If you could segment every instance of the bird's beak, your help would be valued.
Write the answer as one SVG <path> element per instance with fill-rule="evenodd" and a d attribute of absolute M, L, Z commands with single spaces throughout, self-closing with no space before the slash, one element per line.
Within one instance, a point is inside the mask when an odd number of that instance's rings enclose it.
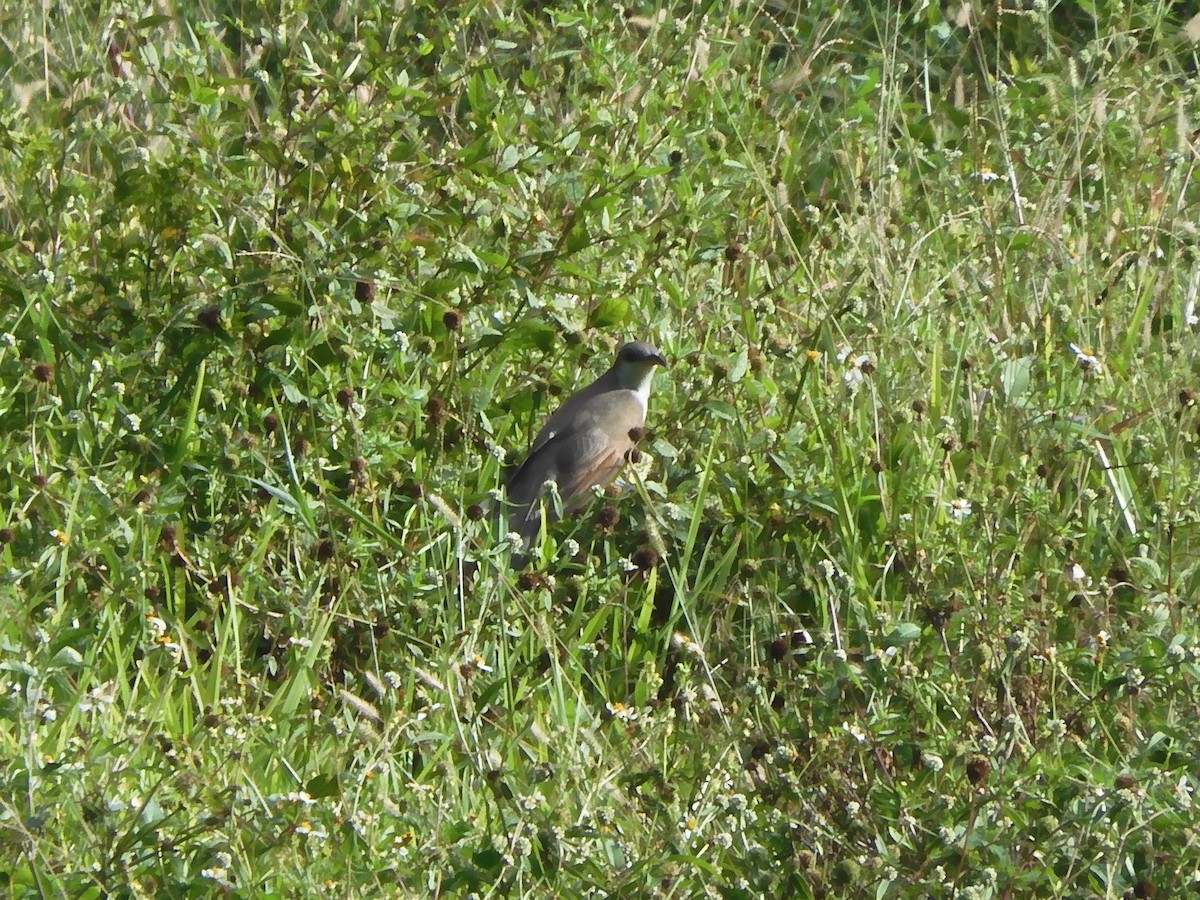
<path fill-rule="evenodd" d="M 657 354 L 649 359 L 650 361 L 664 368 L 669 368 L 669 365 L 666 359 L 660 354 Z"/>

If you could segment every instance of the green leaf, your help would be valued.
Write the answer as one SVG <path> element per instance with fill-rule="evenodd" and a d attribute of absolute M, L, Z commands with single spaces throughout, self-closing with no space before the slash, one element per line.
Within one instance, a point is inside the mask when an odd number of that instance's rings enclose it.
<path fill-rule="evenodd" d="M 630 302 L 628 298 L 620 296 L 611 296 L 601 301 L 595 308 L 590 316 L 589 323 L 592 327 L 603 329 L 612 328 L 619 328 L 629 321 L 631 310 Z"/>
<path fill-rule="evenodd" d="M 904 647 L 919 639 L 922 633 L 922 628 L 914 623 L 901 623 L 885 637 L 883 643 L 884 647 Z"/>

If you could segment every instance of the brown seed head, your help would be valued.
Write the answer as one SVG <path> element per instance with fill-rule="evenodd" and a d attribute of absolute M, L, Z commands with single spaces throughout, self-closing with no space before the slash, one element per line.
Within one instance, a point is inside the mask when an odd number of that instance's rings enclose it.
<path fill-rule="evenodd" d="M 370 303 L 375 300 L 377 291 L 374 279 L 364 279 L 356 282 L 355 287 L 355 296 L 358 301 L 362 303 Z"/>
<path fill-rule="evenodd" d="M 467 518 L 471 521 L 479 521 L 483 519 L 485 514 L 484 508 L 479 504 L 471 504 L 466 511 Z"/>
<path fill-rule="evenodd" d="M 1157 890 L 1156 886 L 1153 881 L 1147 878 L 1143 878 L 1134 883 L 1133 890 L 1133 896 L 1136 898 L 1147 898 L 1147 900 L 1156 896 Z"/>
<path fill-rule="evenodd" d="M 628 434 L 629 439 L 635 444 L 641 442 L 645 435 L 645 430 L 641 427 L 634 427 L 629 429 Z"/>
<path fill-rule="evenodd" d="M 339 389 L 336 395 L 336 401 L 339 407 L 346 411 L 350 410 L 356 398 L 356 393 L 353 388 L 347 386 Z"/>
<path fill-rule="evenodd" d="M 279 424 L 279 420 L 276 413 L 273 411 L 267 414 L 263 420 L 263 430 L 269 435 L 273 434 L 278 430 Z"/>
<path fill-rule="evenodd" d="M 634 555 L 632 561 L 637 568 L 642 571 L 647 571 L 656 567 L 660 560 L 658 552 L 654 548 L 646 546 L 639 549 Z"/>
<path fill-rule="evenodd" d="M 53 365 L 47 362 L 39 362 L 33 368 L 33 376 L 34 380 L 40 383 L 48 383 L 53 380 L 55 372 Z"/>
<path fill-rule="evenodd" d="M 222 315 L 220 307 L 215 304 L 204 307 L 198 314 L 197 319 L 198 324 L 212 332 L 217 332 L 221 330 L 222 326 Z"/>
<path fill-rule="evenodd" d="M 316 557 L 318 561 L 322 563 L 327 562 L 333 558 L 335 550 L 334 542 L 329 537 L 325 537 L 318 542 L 316 550 Z"/>
<path fill-rule="evenodd" d="M 727 261 L 734 262 L 741 258 L 744 253 L 744 249 L 742 245 L 736 241 L 728 244 L 724 252 L 725 257 Z"/>
<path fill-rule="evenodd" d="M 518 578 L 518 588 L 524 592 L 530 592 L 539 589 L 545 585 L 545 579 L 542 574 L 531 570 L 527 570 L 521 572 Z"/>
<path fill-rule="evenodd" d="M 447 406 L 444 400 L 439 397 L 433 396 L 428 399 L 424 408 L 426 413 L 427 421 L 432 427 L 437 428 L 441 426 L 445 421 L 447 416 Z"/>
<path fill-rule="evenodd" d="M 974 756 L 968 762 L 966 768 L 966 772 L 968 779 L 973 786 L 978 787 L 982 787 L 986 782 L 992 769 L 991 764 L 987 758 L 982 756 Z"/>
<path fill-rule="evenodd" d="M 601 507 L 596 517 L 596 525 L 603 530 L 610 530 L 614 528 L 618 522 L 620 517 L 617 507 L 610 504 Z"/>
<path fill-rule="evenodd" d="M 15 532 L 13 528 L 9 527 L 0 528 L 0 545 L 6 545 L 12 543 L 15 539 Z"/>
<path fill-rule="evenodd" d="M 48 484 L 49 479 L 45 474 L 38 473 L 31 476 L 31 482 L 36 489 L 41 490 L 45 488 Z"/>
<path fill-rule="evenodd" d="M 355 456 L 350 462 L 350 468 L 353 473 L 360 476 L 366 472 L 367 468 L 367 461 L 362 456 Z"/>
<path fill-rule="evenodd" d="M 461 310 L 455 309 L 450 309 L 445 312 L 443 316 L 443 323 L 449 331 L 454 332 L 461 330 L 464 322 L 464 315 Z"/>

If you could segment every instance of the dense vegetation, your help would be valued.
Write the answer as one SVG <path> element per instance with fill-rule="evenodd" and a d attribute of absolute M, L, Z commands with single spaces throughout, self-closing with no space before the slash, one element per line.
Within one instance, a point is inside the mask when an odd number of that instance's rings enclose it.
<path fill-rule="evenodd" d="M 356 895 L 846 897 L 1178 897 L 1200 880 L 1200 627 L 1194 618 L 1200 577 L 1196 135 L 1200 97 L 1186 12 L 1165 3 L 765 3 L 617 7 L 604 3 L 198 4 L 10 5 L 0 13 L 0 251 L 0 880 L 14 896 Z M 553 530 L 543 558 L 516 574 L 493 512 L 498 485 L 556 401 L 607 366 L 619 341 L 652 340 L 674 364 L 656 380 L 643 459 L 608 497 Z"/>

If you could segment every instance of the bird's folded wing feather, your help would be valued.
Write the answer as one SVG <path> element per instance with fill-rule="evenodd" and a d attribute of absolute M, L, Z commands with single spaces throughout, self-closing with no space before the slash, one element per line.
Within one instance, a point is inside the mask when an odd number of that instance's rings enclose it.
<path fill-rule="evenodd" d="M 596 485 L 606 484 L 618 473 L 634 443 L 630 433 L 644 423 L 643 407 L 632 391 L 614 390 L 590 397 L 586 403 L 576 406 L 567 418 L 555 417 L 557 429 L 550 432 L 509 480 L 507 497 L 514 508 L 513 521 L 518 524 L 534 519 L 542 486 L 553 478 L 569 512 L 587 501 L 586 492 Z"/>

